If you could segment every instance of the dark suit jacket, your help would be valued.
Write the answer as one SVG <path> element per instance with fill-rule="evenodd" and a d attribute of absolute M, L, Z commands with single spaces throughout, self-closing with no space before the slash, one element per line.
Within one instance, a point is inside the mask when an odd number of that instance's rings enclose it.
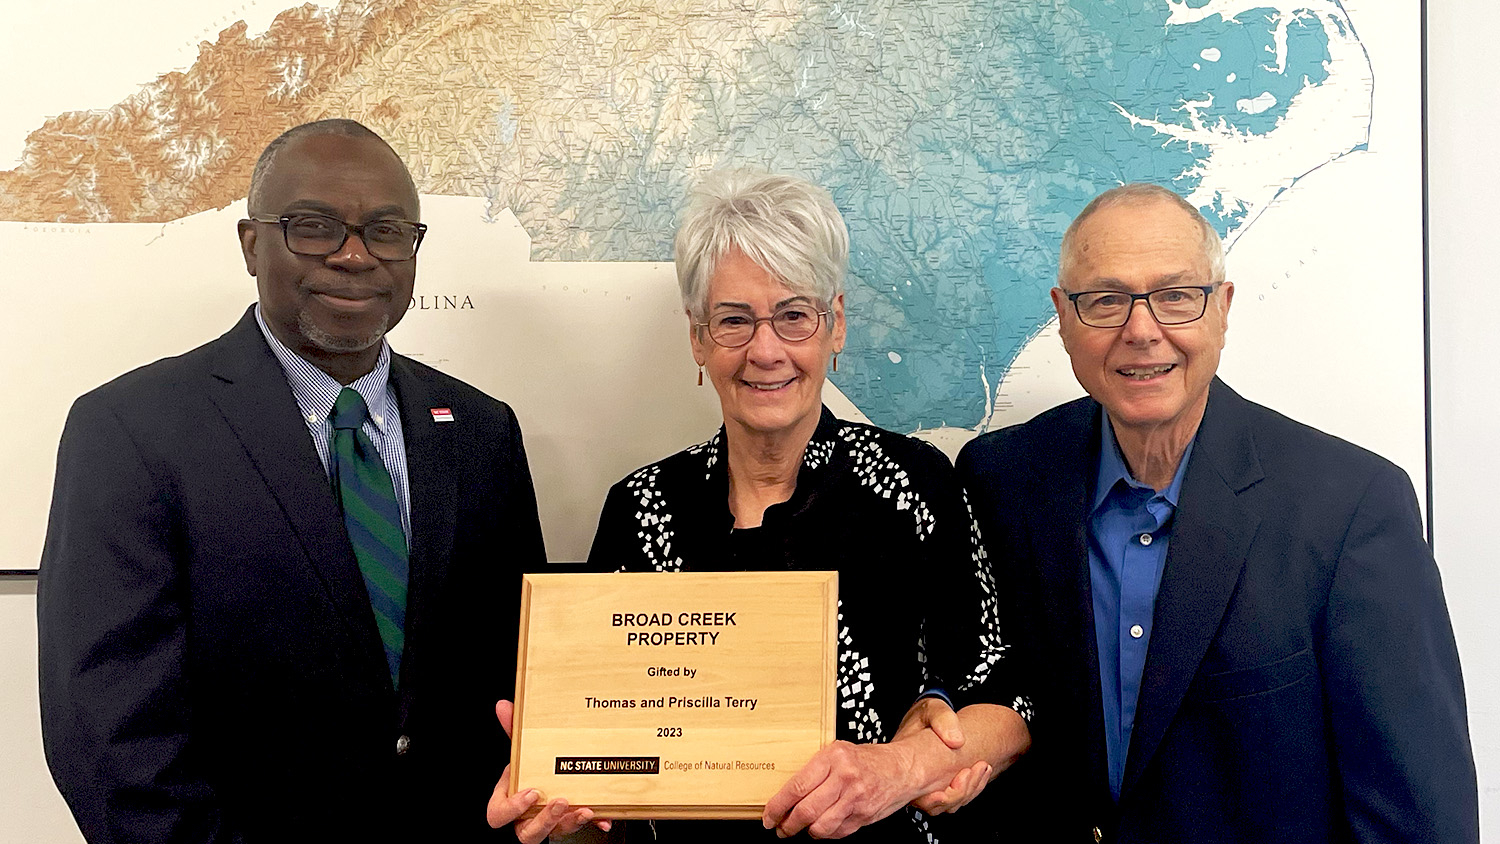
<path fill-rule="evenodd" d="M 488 834 L 483 808 L 509 752 L 492 707 L 513 689 L 520 572 L 545 563 L 534 494 L 516 420 L 507 406 L 422 364 L 393 354 L 390 377 L 400 405 L 408 460 L 412 528 L 407 633 L 399 695 L 393 690 L 369 601 L 332 490 L 282 370 L 249 312 L 229 333 L 200 348 L 129 373 L 78 399 L 64 429 L 38 591 L 41 699 L 46 756 L 55 779 L 89 842 L 460 840 Z M 435 423 L 432 407 L 451 407 L 454 422 Z"/>
<path fill-rule="evenodd" d="M 1012 614 L 1005 634 L 1028 665 L 1034 695 L 1033 748 L 1028 758 L 989 787 L 1012 806 L 995 825 L 1021 841 L 1092 841 L 1149 842 L 1477 842 L 1477 792 L 1458 657 L 1436 567 L 1424 538 L 1410 480 L 1389 461 L 1244 400 L 1216 378 L 1185 476 L 1160 589 L 1119 805 L 1108 792 L 1086 535 L 1100 444 L 1100 407 L 1089 398 L 1062 405 L 1027 423 L 979 437 L 963 450 L 957 464 Z"/>

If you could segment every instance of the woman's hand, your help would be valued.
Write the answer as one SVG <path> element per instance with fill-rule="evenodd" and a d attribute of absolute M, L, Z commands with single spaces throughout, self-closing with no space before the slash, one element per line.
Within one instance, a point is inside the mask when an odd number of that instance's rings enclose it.
<path fill-rule="evenodd" d="M 925 785 L 914 783 L 913 758 L 903 744 L 853 744 L 837 740 L 821 750 L 768 801 L 763 816 L 763 826 L 776 829 L 779 837 L 789 837 L 805 830 L 814 838 L 841 838 L 864 826 L 886 817 L 926 790 Z"/>
<path fill-rule="evenodd" d="M 540 798 L 536 789 L 526 789 L 509 796 L 510 766 L 506 765 L 487 805 L 487 821 L 493 829 L 515 823 L 514 831 L 522 844 L 539 844 L 553 835 L 570 835 L 592 821 L 602 830 L 607 831 L 612 823 L 608 820 L 594 821 L 593 811 L 587 807 L 572 809 L 564 798 L 555 798 L 547 803 L 540 813 L 526 821 L 517 821 Z M 511 701 L 503 700 L 496 703 L 496 715 L 507 736 L 512 736 L 514 707 Z"/>
<path fill-rule="evenodd" d="M 909 803 L 930 814 L 955 811 L 978 795 L 998 771 L 1010 766 L 1031 744 L 1024 721 L 1013 710 L 989 704 L 970 705 L 956 715 L 941 699 L 925 698 L 912 705 L 890 744 L 853 744 L 839 741 L 821 750 L 767 802 L 762 823 L 784 838 L 805 830 L 814 838 L 839 838 L 887 816 Z"/>

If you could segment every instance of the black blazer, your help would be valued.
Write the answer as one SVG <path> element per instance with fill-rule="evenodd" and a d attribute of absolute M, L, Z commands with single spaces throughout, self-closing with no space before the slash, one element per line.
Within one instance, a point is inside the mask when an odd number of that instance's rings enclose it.
<path fill-rule="evenodd" d="M 365 589 L 330 486 L 282 370 L 249 311 L 229 333 L 202 347 L 126 374 L 77 400 L 64 430 L 38 589 L 43 744 L 53 775 L 89 841 L 456 840 L 488 836 L 483 807 L 509 753 L 492 706 L 513 689 L 520 572 L 545 563 L 535 499 L 518 426 L 508 406 L 422 364 L 393 354 L 390 375 L 401 411 L 408 462 L 412 527 L 407 632 L 399 696 L 393 690 Z M 434 422 L 432 407 L 451 408 L 453 422 Z"/>
<path fill-rule="evenodd" d="M 1026 760 L 989 787 L 1011 808 L 997 826 L 1023 840 L 1082 842 L 1099 840 L 1127 842 L 1477 842 L 1477 790 L 1457 653 L 1436 566 L 1425 542 L 1411 482 L 1398 467 L 1373 454 L 1244 400 L 1216 378 L 1185 476 L 1160 589 L 1120 802 L 1115 806 L 1108 790 L 1086 535 L 1100 444 L 1100 406 L 1089 398 L 1062 405 L 1027 423 L 982 436 L 965 447 L 957 463 L 1010 609 L 1009 629 L 1035 691 L 1034 746 Z"/>

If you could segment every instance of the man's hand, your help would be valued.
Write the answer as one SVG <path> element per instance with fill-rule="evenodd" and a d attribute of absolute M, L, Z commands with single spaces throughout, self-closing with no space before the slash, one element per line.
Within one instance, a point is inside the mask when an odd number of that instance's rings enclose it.
<path fill-rule="evenodd" d="M 508 797 L 510 768 L 506 765 L 487 805 L 487 821 L 492 828 L 499 828 L 514 823 L 516 836 L 524 844 L 539 844 L 553 835 L 570 835 L 592 821 L 602 830 L 608 831 L 612 823 L 608 820 L 594 821 L 593 811 L 587 807 L 572 809 L 564 798 L 554 798 L 534 817 L 523 822 L 516 822 L 540 798 L 536 789 L 526 789 Z M 496 715 L 507 736 L 512 736 L 514 707 L 511 701 L 502 700 L 496 703 Z"/>
<path fill-rule="evenodd" d="M 960 750 L 965 740 L 958 716 L 946 702 L 937 697 L 926 697 L 917 701 L 903 718 L 895 735 L 895 743 L 910 738 L 930 729 L 950 750 Z M 986 762 L 982 760 L 958 772 L 953 779 L 944 789 L 925 794 L 912 801 L 912 805 L 930 815 L 953 812 L 972 801 L 985 787 L 990 780 L 994 769 Z"/>
<path fill-rule="evenodd" d="M 923 784 L 913 782 L 913 758 L 903 747 L 893 744 L 853 744 L 838 740 L 820 751 L 768 801 L 763 816 L 763 826 L 776 829 L 779 837 L 789 837 L 805 830 L 814 838 L 841 838 L 896 811 L 922 791 Z"/>
<path fill-rule="evenodd" d="M 901 741 L 925 730 L 930 729 L 949 749 L 958 750 L 963 746 L 965 739 L 957 714 L 943 699 L 936 697 L 925 697 L 918 700 L 908 711 L 900 723 L 894 737 L 893 742 Z"/>
<path fill-rule="evenodd" d="M 923 795 L 911 801 L 912 805 L 928 815 L 936 815 L 956 811 L 969 803 L 981 793 L 992 778 L 993 770 L 988 762 L 979 761 L 969 768 L 960 771 L 946 788 Z"/>

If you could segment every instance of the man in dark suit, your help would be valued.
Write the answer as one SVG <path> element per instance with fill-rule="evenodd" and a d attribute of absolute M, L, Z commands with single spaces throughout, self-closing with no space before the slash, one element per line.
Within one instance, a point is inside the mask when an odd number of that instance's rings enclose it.
<path fill-rule="evenodd" d="M 1087 206 L 1065 235 L 1054 303 L 1073 371 L 1090 396 L 1046 412 L 1030 422 L 982 436 L 964 448 L 957 463 L 1002 590 L 1013 606 L 1006 635 L 1030 669 L 1035 706 L 1032 753 L 989 788 L 1013 806 L 999 826 L 1021 840 L 1072 842 L 1477 842 L 1477 791 L 1457 653 L 1436 569 L 1408 477 L 1386 460 L 1243 399 L 1215 376 L 1235 287 L 1224 279 L 1221 241 L 1195 208 L 1163 188 L 1129 184 L 1105 193 Z"/>
<path fill-rule="evenodd" d="M 39 585 L 40 686 L 45 750 L 54 777 L 89 842 L 458 841 L 489 837 L 485 804 L 509 752 L 494 706 L 513 689 L 520 572 L 545 563 L 535 499 L 519 429 L 510 408 L 469 386 L 391 351 L 383 336 L 408 309 L 422 233 L 417 194 L 405 166 L 383 139 L 353 121 L 334 120 L 299 126 L 271 143 L 256 167 L 238 240 L 260 299 L 227 334 L 197 349 L 128 373 L 78 399 L 64 429 Z"/>

